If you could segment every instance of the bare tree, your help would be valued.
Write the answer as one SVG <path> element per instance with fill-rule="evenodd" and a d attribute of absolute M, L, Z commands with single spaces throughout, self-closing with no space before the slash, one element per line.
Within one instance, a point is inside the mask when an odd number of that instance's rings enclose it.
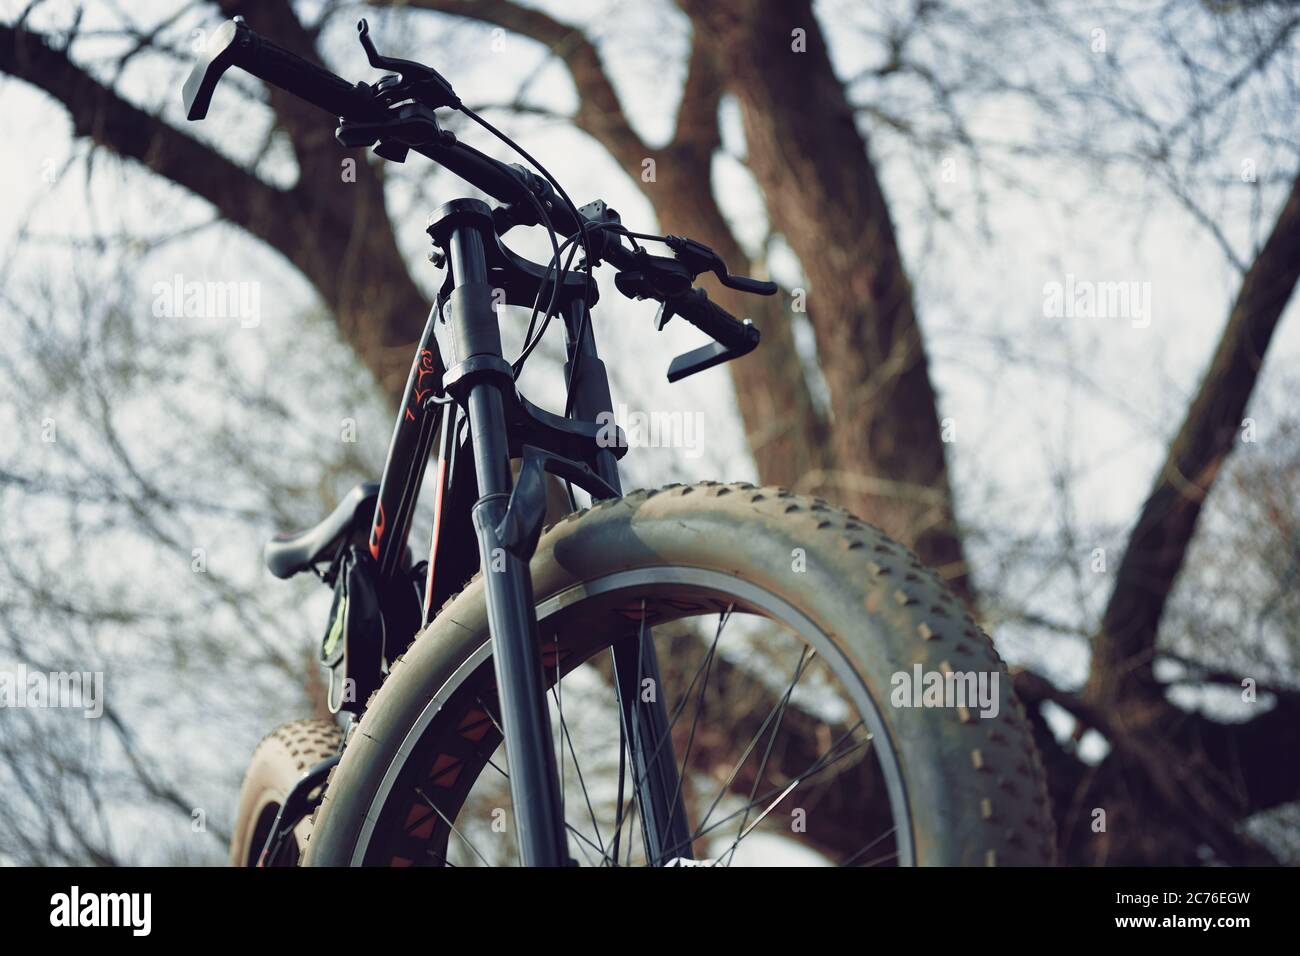
<path fill-rule="evenodd" d="M 8 795 L 0 824 L 0 859 L 31 864 L 213 863 L 223 859 L 243 760 L 266 728 L 324 705 L 311 626 L 298 610 L 301 601 L 318 598 L 308 582 L 268 589 L 257 555 L 272 529 L 307 522 L 367 473 L 367 462 L 382 451 L 384 410 L 349 347 L 328 338 L 332 327 L 301 316 L 285 334 L 258 334 L 275 374 L 267 377 L 240 364 L 239 337 L 218 322 L 152 316 L 127 281 L 107 279 L 87 266 L 82 282 L 55 290 L 9 282 L 3 296 L 8 336 L 0 355 L 0 402 L 10 436 L 0 458 L 0 657 L 5 673 L 99 675 L 99 715 L 46 700 L 4 711 L 0 726 L 0 779 Z M 310 387 L 361 424 L 358 442 L 344 440 L 292 398 Z M 314 356 L 307 368 L 285 359 L 306 345 Z M 80 256 L 102 265 L 103 252 Z"/>
<path fill-rule="evenodd" d="M 594 36 L 537 8 L 503 0 L 417 0 L 392 6 L 395 17 L 449 16 L 503 29 L 536 42 L 566 65 L 579 101 L 569 120 L 608 152 L 651 203 L 665 230 L 699 237 L 731 261 L 766 269 L 764 250 L 744 247 L 725 215 L 709 174 L 722 145 L 720 107 L 734 97 L 745 131 L 743 162 L 761 192 L 768 227 L 796 256 L 804 285 L 757 306 L 716 287 L 709 294 L 761 325 L 766 346 L 729 370 L 759 476 L 835 499 L 912 546 L 973 607 L 978 599 L 958 521 L 925 339 L 878 157 L 883 144 L 901 141 L 921 165 L 958 150 L 981 176 L 1006 177 L 1015 159 L 1071 156 L 1103 169 L 1138 167 L 1178 201 L 1240 271 L 1241 284 L 1210 364 L 1131 531 L 1101 620 L 1064 621 L 1092 650 L 1087 685 L 1067 689 L 1028 669 L 1017 674 L 1017 690 L 1034 707 L 1067 860 L 1089 862 L 1261 861 L 1273 858 L 1240 824 L 1300 797 L 1300 778 L 1275 758 L 1296 742 L 1300 693 L 1276 682 L 1267 712 L 1243 723 L 1219 720 L 1177 705 L 1157 668 L 1170 605 L 1206 500 L 1228 461 L 1280 317 L 1292 296 L 1300 267 L 1300 154 L 1276 120 L 1296 104 L 1294 34 L 1300 20 L 1286 4 L 1221 5 L 1164 13 L 1108 11 L 1104 28 L 1046 1 L 1017 4 L 1018 27 L 1000 12 L 924 0 L 890 9 L 869 24 L 819 20 L 808 0 L 679 2 L 692 37 L 674 130 L 664 144 L 646 143 L 627 114 Z M 219 215 L 277 250 L 314 285 L 346 341 L 392 400 L 403 382 L 412 332 L 408 318 L 428 308 L 401 254 L 387 210 L 382 166 L 358 162 L 356 183 L 342 183 L 329 129 L 309 107 L 274 89 L 267 94 L 274 127 L 291 146 L 298 179 L 281 187 L 120 94 L 104 66 L 74 57 L 78 23 L 57 34 L 29 32 L 22 21 L 0 28 L 0 70 L 39 87 L 64 104 L 77 133 L 210 201 Z M 1237 242 L 1222 228 L 1213 203 L 1214 165 L 1241 134 L 1241 116 L 1272 159 L 1250 191 L 1258 241 Z M 1141 37 L 1166 52 L 1179 70 L 1181 116 L 1159 116 L 1124 61 L 1103 56 L 1109 32 Z M 320 61 L 319 39 L 335 5 L 307 24 L 288 0 L 220 0 L 204 10 L 246 17 L 252 27 L 306 58 Z M 1032 142 L 988 137 L 972 118 L 981 103 L 1015 99 L 1041 126 Z M 877 39 L 881 61 L 858 77 L 840 76 L 826 34 L 836 27 L 867 31 Z M 1092 764 L 1047 727 L 1049 702 L 1103 735 L 1111 750 Z M 822 404 L 794 345 L 802 329 L 810 329 L 827 400 Z M 167 52 L 166 28 L 148 31 L 126 25 L 133 51 Z M 1019 58 L 1050 42 L 1060 66 L 1028 78 Z M 1111 828 L 1099 838 L 1087 824 L 1094 809 L 1110 809 Z M 901 89 L 918 108 L 909 116 L 891 95 Z M 1198 672 L 1206 685 L 1223 682 L 1212 666 Z M 949 214 L 932 195 L 939 222 Z"/>

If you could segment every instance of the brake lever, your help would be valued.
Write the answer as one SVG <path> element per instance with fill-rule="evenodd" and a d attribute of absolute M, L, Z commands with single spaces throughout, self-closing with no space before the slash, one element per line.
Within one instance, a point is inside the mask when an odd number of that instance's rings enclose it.
<path fill-rule="evenodd" d="M 357 26 L 360 42 L 372 67 L 401 75 L 401 83 L 390 87 L 385 91 L 397 95 L 407 95 L 433 109 L 444 107 L 460 108 L 461 101 L 450 84 L 436 69 L 408 60 L 380 55 L 370 37 L 367 19 L 361 18 Z"/>
<path fill-rule="evenodd" d="M 768 296 L 775 294 L 778 290 L 777 284 L 771 281 L 761 280 L 746 276 L 738 276 L 730 274 L 716 274 L 723 285 L 737 291 L 753 294 Z"/>
<path fill-rule="evenodd" d="M 698 241 L 685 237 L 669 235 L 665 237 L 666 244 L 673 250 L 676 256 L 692 273 L 692 280 L 704 271 L 712 272 L 723 285 L 734 290 L 751 294 L 772 295 L 778 291 L 778 286 L 773 282 L 730 274 L 721 256 L 709 247 Z"/>

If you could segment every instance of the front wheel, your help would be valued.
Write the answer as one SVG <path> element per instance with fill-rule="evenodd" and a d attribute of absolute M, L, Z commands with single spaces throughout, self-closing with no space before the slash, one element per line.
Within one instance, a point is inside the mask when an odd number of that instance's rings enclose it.
<path fill-rule="evenodd" d="M 589 865 L 742 865 L 746 864 L 949 865 L 1047 864 L 1052 861 L 1053 834 L 1043 775 L 1026 720 L 995 649 L 950 592 L 905 549 L 840 509 L 778 489 L 708 483 L 632 494 L 565 518 L 543 536 L 531 565 L 571 856 Z M 474 579 L 420 634 L 373 698 L 326 791 L 303 860 L 308 865 L 496 865 L 517 863 L 508 781 L 509 759 L 501 740 L 482 580 Z M 648 860 L 633 793 L 632 770 L 664 755 L 628 753 L 636 729 L 625 727 L 613 695 L 609 649 L 615 641 L 655 641 L 663 686 L 637 681 L 642 694 L 664 694 L 690 841 Z"/>

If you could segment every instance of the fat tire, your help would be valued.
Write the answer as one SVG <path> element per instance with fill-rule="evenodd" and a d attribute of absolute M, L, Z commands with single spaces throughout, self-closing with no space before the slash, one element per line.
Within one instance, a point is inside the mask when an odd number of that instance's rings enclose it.
<path fill-rule="evenodd" d="M 322 719 L 301 719 L 281 726 L 265 737 L 255 749 L 241 787 L 229 859 L 233 866 L 255 865 L 276 812 L 291 789 L 307 770 L 338 752 L 341 741 L 341 731 L 333 721 Z M 295 829 L 296 851 L 289 854 L 296 862 L 311 827 L 311 819 L 305 819 Z"/>
<path fill-rule="evenodd" d="M 1051 865 L 1055 842 L 1045 777 L 1023 708 L 1014 695 L 1004 662 L 957 598 L 910 551 L 843 509 L 778 488 L 708 482 L 633 493 L 566 517 L 544 533 L 531 566 L 537 601 L 617 570 L 654 566 L 691 566 L 727 572 L 781 596 L 815 621 L 849 659 L 885 722 L 903 781 L 916 865 Z M 419 713 L 488 634 L 481 578 L 474 578 L 416 638 L 370 702 L 331 779 L 307 844 L 304 865 L 348 865 L 378 788 Z M 984 671 L 998 674 L 998 715 L 989 718 L 962 707 L 890 707 L 891 678 L 920 664 L 926 671 Z M 795 549 L 802 549 L 803 573 L 791 573 Z"/>

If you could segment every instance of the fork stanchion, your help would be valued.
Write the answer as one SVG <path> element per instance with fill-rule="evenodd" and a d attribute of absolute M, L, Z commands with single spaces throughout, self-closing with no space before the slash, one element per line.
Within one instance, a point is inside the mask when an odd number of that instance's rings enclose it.
<path fill-rule="evenodd" d="M 455 288 L 448 300 L 447 316 L 457 364 L 447 372 L 446 388 L 467 411 L 480 496 L 472 511 L 484 581 L 501 720 L 509 758 L 510 782 L 520 854 L 525 866 L 563 866 L 569 861 L 528 559 L 507 548 L 501 533 L 513 487 L 503 389 L 514 387 L 511 367 L 502 357 L 499 324 L 493 305 L 485 252 L 493 226 L 486 204 L 472 200 L 449 203 L 428 232 L 446 252 Z"/>

